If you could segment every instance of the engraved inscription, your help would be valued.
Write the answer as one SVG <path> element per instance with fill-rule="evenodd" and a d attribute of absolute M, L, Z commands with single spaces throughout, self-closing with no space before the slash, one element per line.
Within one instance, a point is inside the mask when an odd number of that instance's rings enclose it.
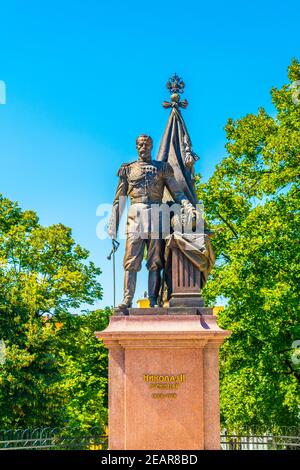
<path fill-rule="evenodd" d="M 177 393 L 169 393 L 169 392 L 173 391 L 177 391 L 181 384 L 186 381 L 186 375 L 183 373 L 175 375 L 168 375 L 160 374 L 162 375 L 152 374 L 144 374 L 143 377 L 144 382 L 146 382 L 151 390 L 155 389 L 160 393 L 152 393 L 152 398 L 157 399 L 172 399 L 177 398 Z M 167 391 L 168 393 L 162 393 Z"/>

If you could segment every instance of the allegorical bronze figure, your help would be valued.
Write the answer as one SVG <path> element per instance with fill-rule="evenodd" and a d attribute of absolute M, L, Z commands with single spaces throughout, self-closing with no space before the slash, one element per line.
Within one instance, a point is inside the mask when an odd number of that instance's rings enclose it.
<path fill-rule="evenodd" d="M 165 241 L 164 291 L 162 295 L 163 300 L 171 305 L 175 302 L 169 298 L 174 297 L 174 289 L 177 283 L 184 285 L 182 295 L 186 297 L 185 306 L 197 304 L 198 300 L 188 302 L 189 290 L 195 290 L 196 286 L 192 289 L 189 279 L 191 274 L 195 269 L 200 273 L 199 286 L 199 296 L 207 281 L 208 276 L 215 263 L 215 257 L 210 239 L 214 235 L 207 227 L 203 219 L 203 209 L 199 204 L 196 191 L 194 176 L 194 164 L 199 158 L 192 148 L 192 143 L 180 109 L 187 109 L 188 103 L 186 99 L 182 100 L 180 95 L 184 92 L 185 85 L 183 80 L 175 73 L 168 81 L 166 85 L 170 93 L 170 101 L 164 101 L 162 104 L 165 109 L 171 109 L 169 117 L 160 145 L 157 157 L 158 161 L 168 162 L 172 167 L 176 181 L 181 190 L 196 209 L 194 214 L 201 222 L 197 224 L 197 228 L 193 233 L 188 230 L 180 231 L 172 231 Z M 177 257 L 178 250 L 184 257 L 184 273 L 174 271 L 172 265 L 173 251 Z M 163 202 L 172 205 L 172 197 L 165 188 Z M 176 271 L 180 270 L 175 261 Z M 194 291 L 191 296 L 196 296 Z"/>
<path fill-rule="evenodd" d="M 128 212 L 127 225 L 127 235 L 124 262 L 125 275 L 124 284 L 124 302 L 118 306 L 119 310 L 131 308 L 135 291 L 137 274 L 140 270 L 146 247 L 147 255 L 147 269 L 149 270 L 148 293 L 151 307 L 157 306 L 157 302 L 161 283 L 161 272 L 164 265 L 164 243 L 162 237 L 162 226 L 153 228 L 153 210 L 162 203 L 164 191 L 166 188 L 176 203 L 182 205 L 188 211 L 192 211 L 193 207 L 176 181 L 171 165 L 167 162 L 152 160 L 151 153 L 153 142 L 151 137 L 147 135 L 140 135 L 136 140 L 136 147 L 138 154 L 138 160 L 128 164 L 123 164 L 118 172 L 119 182 L 113 204 L 112 214 L 109 225 L 108 232 L 113 240 L 117 237 L 120 220 L 125 205 L 124 200 L 129 196 L 131 204 Z"/>

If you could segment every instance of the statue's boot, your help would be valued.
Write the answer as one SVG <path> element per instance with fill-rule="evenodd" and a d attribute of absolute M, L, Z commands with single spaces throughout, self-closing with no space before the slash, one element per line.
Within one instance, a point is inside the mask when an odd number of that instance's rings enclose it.
<path fill-rule="evenodd" d="M 159 293 L 161 282 L 161 274 L 160 270 L 155 270 L 157 271 L 149 271 L 148 284 L 148 292 L 150 303 L 150 307 L 157 307 L 157 301 Z"/>
<path fill-rule="evenodd" d="M 124 298 L 123 303 L 117 306 L 117 310 L 123 310 L 132 307 L 132 303 L 136 287 L 137 272 L 133 271 L 125 271 L 124 280 Z"/>

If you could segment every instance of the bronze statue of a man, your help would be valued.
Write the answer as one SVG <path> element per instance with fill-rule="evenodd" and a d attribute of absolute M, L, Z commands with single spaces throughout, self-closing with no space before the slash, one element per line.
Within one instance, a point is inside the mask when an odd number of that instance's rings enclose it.
<path fill-rule="evenodd" d="M 131 205 L 129 209 L 127 221 L 127 234 L 124 261 L 125 276 L 124 283 L 124 302 L 117 307 L 121 310 L 131 307 L 135 291 L 137 272 L 140 270 L 146 247 L 147 253 L 147 268 L 149 272 L 148 285 L 148 293 L 151 307 L 155 307 L 157 304 L 161 281 L 161 273 L 164 263 L 164 245 L 161 234 L 158 234 L 156 228 L 154 234 L 151 219 L 151 210 L 162 203 L 164 189 L 167 188 L 176 203 L 184 206 L 191 211 L 193 207 L 179 187 L 174 177 L 173 170 L 170 163 L 152 160 L 151 153 L 153 142 L 151 137 L 147 135 L 140 135 L 136 140 L 136 147 L 138 154 L 138 160 L 128 164 L 123 164 L 118 172 L 119 182 L 113 204 L 113 208 L 108 230 L 109 236 L 115 240 L 117 236 L 120 219 L 124 205 L 121 201 L 121 197 L 125 198 L 129 196 Z"/>

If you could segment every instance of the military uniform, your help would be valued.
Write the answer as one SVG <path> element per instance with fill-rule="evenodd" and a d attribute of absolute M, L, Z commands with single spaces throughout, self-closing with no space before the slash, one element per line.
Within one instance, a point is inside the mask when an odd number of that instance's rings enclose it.
<path fill-rule="evenodd" d="M 153 209 L 162 203 L 164 190 L 166 187 L 176 203 L 189 203 L 186 197 L 179 187 L 174 177 L 173 170 L 170 163 L 152 160 L 144 162 L 139 160 L 132 163 L 122 165 L 118 172 L 119 182 L 113 204 L 112 216 L 110 220 L 109 231 L 112 237 L 116 237 L 121 216 L 125 206 L 125 198 L 129 196 L 131 204 L 128 212 L 126 232 L 127 236 L 124 260 L 125 277 L 124 296 L 124 303 L 131 304 L 134 293 L 136 280 L 136 272 L 140 270 L 145 248 L 147 248 L 147 268 L 149 272 L 149 297 L 153 302 L 157 300 L 160 282 L 160 273 L 164 262 L 163 243 L 161 231 L 163 227 L 153 227 Z"/>

